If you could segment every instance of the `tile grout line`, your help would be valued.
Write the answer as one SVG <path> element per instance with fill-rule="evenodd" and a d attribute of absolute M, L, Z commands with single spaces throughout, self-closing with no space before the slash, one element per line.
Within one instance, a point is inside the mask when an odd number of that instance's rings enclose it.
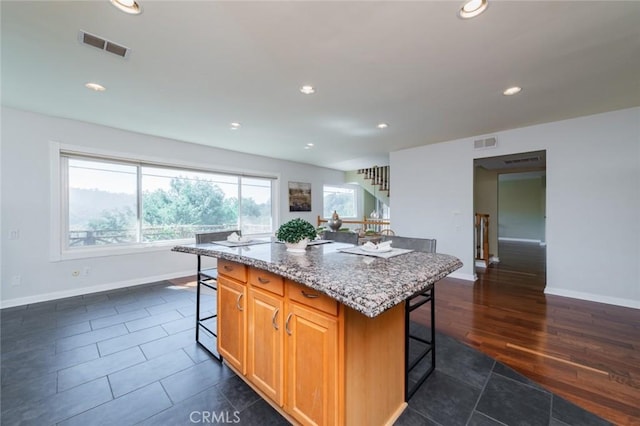
<path fill-rule="evenodd" d="M 490 379 L 497 362 L 494 358 L 493 363 L 493 364 L 484 382 L 477 399 L 464 425 L 468 425 L 471 420 L 476 409 L 485 391 L 487 385 Z M 490 418 L 492 418 L 489 416 L 485 416 Z"/>

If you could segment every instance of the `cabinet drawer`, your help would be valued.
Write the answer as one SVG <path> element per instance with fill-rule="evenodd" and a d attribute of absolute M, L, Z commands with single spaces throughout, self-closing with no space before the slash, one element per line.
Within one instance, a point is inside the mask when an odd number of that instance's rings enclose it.
<path fill-rule="evenodd" d="M 284 296 L 284 284 L 283 277 L 267 271 L 256 268 L 250 268 L 248 282 L 252 285 L 266 290 L 281 296 Z"/>
<path fill-rule="evenodd" d="M 331 315 L 338 315 L 338 302 L 326 295 L 318 291 L 311 288 L 295 282 L 287 280 L 287 290 L 289 299 L 310 307 L 311 307 Z"/>
<path fill-rule="evenodd" d="M 246 266 L 242 264 L 235 262 L 230 261 L 223 259 L 218 259 L 217 264 L 218 274 L 226 276 L 232 278 L 241 282 L 246 283 L 247 279 Z"/>

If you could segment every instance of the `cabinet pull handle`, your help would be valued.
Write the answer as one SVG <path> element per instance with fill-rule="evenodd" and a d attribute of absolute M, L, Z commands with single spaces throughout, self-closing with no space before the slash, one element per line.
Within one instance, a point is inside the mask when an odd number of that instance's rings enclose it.
<path fill-rule="evenodd" d="M 272 324 L 275 330 L 279 330 L 279 328 L 276 321 L 278 313 L 279 313 L 279 308 L 276 308 L 273 315 L 272 320 Z"/>
<path fill-rule="evenodd" d="M 263 284 L 267 284 L 271 281 L 269 279 L 261 277 L 258 277 L 258 281 Z"/>
<path fill-rule="evenodd" d="M 320 297 L 318 296 L 320 295 L 313 293 L 308 293 L 303 290 L 301 290 L 301 292 L 304 297 L 312 299 Z"/>
<path fill-rule="evenodd" d="M 286 320 L 285 325 L 285 329 L 288 335 L 291 335 L 292 333 L 290 329 L 289 328 L 289 322 L 291 318 L 293 315 L 293 313 L 289 313 Z"/>
<path fill-rule="evenodd" d="M 232 271 L 233 269 L 233 267 L 228 265 L 224 265 L 224 269 L 227 271 Z"/>
<path fill-rule="evenodd" d="M 241 311 L 243 311 L 243 307 L 240 304 L 240 302 L 244 295 L 243 293 L 240 293 L 238 296 L 236 305 L 238 310 Z"/>

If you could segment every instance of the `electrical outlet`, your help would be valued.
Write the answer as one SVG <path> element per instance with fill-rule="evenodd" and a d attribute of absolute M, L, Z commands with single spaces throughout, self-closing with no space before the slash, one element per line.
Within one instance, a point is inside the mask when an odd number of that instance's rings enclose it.
<path fill-rule="evenodd" d="M 9 231 L 9 240 L 18 240 L 20 237 L 20 230 L 18 229 L 13 229 Z"/>
<path fill-rule="evenodd" d="M 21 284 L 21 276 L 19 275 L 13 275 L 11 279 L 11 286 L 20 286 Z"/>
<path fill-rule="evenodd" d="M 71 274 L 73 277 L 77 277 L 80 276 L 80 271 L 78 270 L 73 270 Z"/>

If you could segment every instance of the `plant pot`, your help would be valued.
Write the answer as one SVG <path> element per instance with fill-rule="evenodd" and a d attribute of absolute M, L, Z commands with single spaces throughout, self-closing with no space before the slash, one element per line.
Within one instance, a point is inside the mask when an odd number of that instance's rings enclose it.
<path fill-rule="evenodd" d="M 285 242 L 285 246 L 287 247 L 287 251 L 289 252 L 298 253 L 304 253 L 309 242 L 309 238 L 305 238 L 296 243 L 293 243 Z"/>

